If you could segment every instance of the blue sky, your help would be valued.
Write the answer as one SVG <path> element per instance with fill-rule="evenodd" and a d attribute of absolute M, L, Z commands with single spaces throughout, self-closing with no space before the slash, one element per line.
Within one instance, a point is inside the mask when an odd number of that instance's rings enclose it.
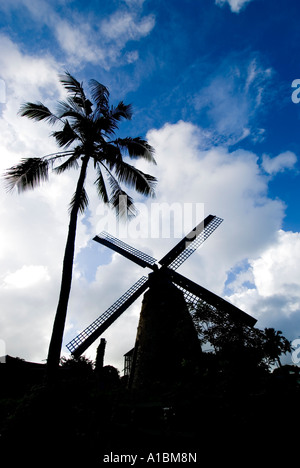
<path fill-rule="evenodd" d="M 68 70 L 87 86 L 88 80 L 94 77 L 110 89 L 112 103 L 121 100 L 134 105 L 134 119 L 120 127 L 120 134 L 147 137 L 156 149 L 157 167 L 142 167 L 158 177 L 157 202 L 203 204 L 205 215 L 211 212 L 224 218 L 224 223 L 181 272 L 231 301 L 258 318 L 258 327 L 270 326 L 283 331 L 290 340 L 300 337 L 300 221 L 298 213 L 299 192 L 300 105 L 292 101 L 292 82 L 300 77 L 299 3 L 295 0 L 171 0 L 167 1 L 147 0 L 72 1 L 14 0 L 7 2 L 0 0 L 0 76 L 2 85 L 0 109 L 1 145 L 1 172 L 24 157 L 46 154 L 55 150 L 54 142 L 49 138 L 49 128 L 21 119 L 17 113 L 21 103 L 30 100 L 44 102 L 50 106 L 64 95 L 58 79 L 58 73 Z M 0 286 L 3 305 L 0 318 L 3 341 L 9 354 L 37 360 L 45 360 L 58 292 L 61 261 L 67 226 L 67 203 L 74 187 L 75 174 L 67 174 L 34 192 L 22 195 L 8 194 L 1 186 L 1 209 L 2 217 Z M 102 227 L 104 215 L 91 183 L 89 187 L 90 210 L 79 224 L 75 270 L 65 343 L 83 329 L 145 272 L 95 245 L 91 240 Z M 107 333 L 109 362 L 121 368 L 121 357 L 133 345 L 139 308 L 138 304 Z M 158 258 L 176 243 L 177 239 L 153 239 L 149 233 L 133 232 L 126 241 Z M 152 202 L 136 199 L 145 206 L 148 216 Z M 145 211 L 138 220 L 145 223 Z"/>

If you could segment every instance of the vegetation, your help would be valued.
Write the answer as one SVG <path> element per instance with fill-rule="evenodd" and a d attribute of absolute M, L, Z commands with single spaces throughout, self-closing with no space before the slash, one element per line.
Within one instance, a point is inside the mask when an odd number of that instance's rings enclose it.
<path fill-rule="evenodd" d="M 123 120 L 130 120 L 132 116 L 132 107 L 121 102 L 116 106 L 109 105 L 109 89 L 95 80 L 91 80 L 89 86 L 92 102 L 87 96 L 82 86 L 70 73 L 66 73 L 59 78 L 67 93 L 67 100 L 58 102 L 55 114 L 42 103 L 25 103 L 20 110 L 20 115 L 36 121 L 44 121 L 51 125 L 57 125 L 61 128 L 53 132 L 52 136 L 62 151 L 41 157 L 23 158 L 20 163 L 7 170 L 5 176 L 9 189 L 17 188 L 19 192 L 34 188 L 44 181 L 48 180 L 49 171 L 60 174 L 70 169 L 79 169 L 79 175 L 75 192 L 70 204 L 70 219 L 63 263 L 60 292 L 49 349 L 47 363 L 49 376 L 53 376 L 58 367 L 59 363 L 68 304 L 71 287 L 77 222 L 78 216 L 88 207 L 88 197 L 85 187 L 86 177 L 89 164 L 92 163 L 96 174 L 95 183 L 99 197 L 104 203 L 109 204 L 116 210 L 117 215 L 131 217 L 135 215 L 134 201 L 119 184 L 123 183 L 145 196 L 154 196 L 154 188 L 156 180 L 153 176 L 144 173 L 124 160 L 125 155 L 134 160 L 141 158 L 155 164 L 153 149 L 146 140 L 139 137 L 116 138 L 119 122 Z"/>
<path fill-rule="evenodd" d="M 232 366 L 237 365 L 249 371 L 249 367 L 254 368 L 271 370 L 275 364 L 281 365 L 280 355 L 292 352 L 291 343 L 283 336 L 281 331 L 276 331 L 272 328 L 266 328 L 263 330 L 253 327 L 247 326 L 231 319 L 228 313 L 216 309 L 203 301 L 199 301 L 196 308 L 191 307 L 191 311 L 194 324 L 196 328 L 200 342 L 203 348 L 210 346 L 213 350 L 214 355 L 224 366 L 226 362 Z"/>
<path fill-rule="evenodd" d="M 272 371 L 255 358 L 254 345 L 247 359 L 247 352 L 242 352 L 233 345 L 231 352 L 224 342 L 216 353 L 203 353 L 199 362 L 199 368 L 190 380 L 184 379 L 161 393 L 160 397 L 138 391 L 128 391 L 124 377 L 120 377 L 117 369 L 111 366 L 96 369 L 96 363 L 84 357 L 61 360 L 59 380 L 52 386 L 44 386 L 37 377 L 31 377 L 31 387 L 20 391 L 20 373 L 13 372 L 14 385 L 5 392 L 3 386 L 0 390 L 0 447 L 3 457 L 8 452 L 10 461 L 28 460 L 38 462 L 47 454 L 47 460 L 66 462 L 100 463 L 106 453 L 132 453 L 167 452 L 197 452 L 200 457 L 204 450 L 212 459 L 219 455 L 222 462 L 227 457 L 231 462 L 236 455 L 235 448 L 244 449 L 248 456 L 261 457 L 261 441 L 281 439 L 281 443 L 292 441 L 291 424 L 300 417 L 300 369 L 295 366 L 282 366 Z M 233 358 L 240 353 L 241 359 Z"/>

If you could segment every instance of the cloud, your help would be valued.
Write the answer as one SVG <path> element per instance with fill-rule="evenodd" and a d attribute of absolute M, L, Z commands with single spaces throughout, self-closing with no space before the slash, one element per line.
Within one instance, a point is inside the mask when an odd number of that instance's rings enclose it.
<path fill-rule="evenodd" d="M 93 33 L 89 24 L 81 22 L 76 24 L 76 25 L 68 20 L 63 20 L 59 19 L 55 21 L 54 27 L 56 36 L 61 48 L 68 56 L 68 60 L 72 62 L 73 65 L 79 65 L 83 63 L 104 64 L 105 66 L 107 59 L 107 52 L 102 48 L 95 44 L 93 39 Z"/>
<path fill-rule="evenodd" d="M 24 266 L 12 273 L 8 273 L 3 279 L 4 287 L 13 288 L 28 288 L 34 286 L 38 283 L 51 280 L 46 267 L 42 265 L 24 265 Z"/>
<path fill-rule="evenodd" d="M 37 96 L 46 93 L 48 97 L 51 92 L 47 89 L 50 83 L 52 84 L 52 93 L 58 92 L 58 84 L 57 73 L 59 69 L 59 65 L 51 55 L 46 53 L 36 54 L 25 53 L 21 51 L 20 47 L 15 43 L 5 34 L 0 34 L 1 52 L 0 58 L 1 72 L 1 77 L 5 80 L 6 86 L 7 99 L 6 103 L 8 104 L 11 97 L 16 95 L 20 100 L 25 94 L 31 98 L 34 90 Z M 19 87 L 23 82 L 23 93 Z"/>
<path fill-rule="evenodd" d="M 38 156 L 52 152 L 55 148 L 54 142 L 50 142 L 49 136 L 50 130 L 46 126 L 40 125 L 38 130 L 39 138 L 36 138 L 36 132 L 32 130 L 33 124 L 27 119 L 22 118 L 17 114 L 22 103 L 28 101 L 37 101 L 41 100 L 47 105 L 62 97 L 62 89 L 58 79 L 58 74 L 61 70 L 59 65 L 52 57 L 46 54 L 40 55 L 24 54 L 10 38 L 2 34 L 0 38 L 1 50 L 0 61 L 1 77 L 5 83 L 6 91 L 5 102 L 2 108 L 2 115 L 0 120 L 1 142 L 1 152 L 0 169 L 1 173 L 8 167 L 15 163 L 22 157 L 29 156 L 33 154 Z"/>
<path fill-rule="evenodd" d="M 258 325 L 262 328 L 266 326 L 273 327 L 282 331 L 291 340 L 300 337 L 300 233 L 286 231 L 278 230 L 274 239 L 262 252 L 258 257 L 250 259 L 244 270 L 238 273 L 231 283 L 232 293 L 227 297 L 239 307 L 246 309 L 258 319 Z M 249 289 L 249 282 L 253 284 Z"/>
<path fill-rule="evenodd" d="M 262 256 L 251 262 L 254 280 L 259 294 L 264 297 L 286 293 L 300 295 L 300 285 L 299 281 L 300 275 L 300 233 L 286 232 L 279 230 L 277 234 L 277 238 L 275 242 L 265 250 Z"/>
<path fill-rule="evenodd" d="M 32 18 L 40 24 L 45 24 L 54 35 L 61 49 L 66 55 L 64 62 L 68 62 L 68 66 L 80 67 L 88 63 L 100 65 L 107 71 L 112 67 L 134 62 L 139 57 L 136 53 L 125 52 L 123 57 L 123 51 L 129 41 L 137 41 L 150 34 L 155 25 L 155 15 L 142 16 L 141 10 L 143 1 L 139 0 L 126 2 L 127 5 L 121 6 L 109 16 L 104 18 L 100 15 L 84 14 L 74 9 L 70 9 L 66 3 L 64 7 L 64 16 L 57 12 L 56 6 L 42 0 L 34 0 L 29 2 L 25 0 L 15 0 L 8 5 L 1 7 L 6 10 L 10 8 L 25 8 Z"/>
<path fill-rule="evenodd" d="M 126 53 L 126 59 L 127 63 L 132 63 L 138 60 L 139 56 L 139 55 L 138 51 L 134 50 L 136 51 L 133 51 Z"/>
<path fill-rule="evenodd" d="M 267 197 L 268 181 L 259 169 L 257 155 L 249 151 L 239 150 L 231 152 L 222 147 L 212 147 L 208 150 L 201 150 L 202 129 L 184 122 L 180 122 L 175 125 L 166 125 L 159 131 L 152 131 L 147 135 L 157 151 L 158 166 L 156 168 L 158 180 L 158 198 L 170 202 L 193 202 L 204 203 L 205 213 L 212 212 L 226 219 L 227 228 L 222 227 L 229 236 L 234 236 L 234 252 L 224 246 L 231 258 L 249 255 L 251 249 L 262 245 L 274 230 L 280 227 L 284 209 L 283 203 Z M 257 221 L 267 215 L 268 221 L 261 232 L 262 237 L 258 238 Z M 242 250 L 247 245 L 247 254 Z"/>
<path fill-rule="evenodd" d="M 280 229 L 276 233 L 274 240 L 262 252 L 256 259 L 249 259 L 245 267 L 236 276 L 235 280 L 231 283 L 231 287 L 238 293 L 242 293 L 245 288 L 245 284 L 250 282 L 254 285 L 259 296 L 264 297 L 270 297 L 278 294 L 295 293 L 300 295 L 300 284 L 298 280 L 300 276 L 300 264 L 298 260 L 300 257 L 300 233 L 287 232 Z M 245 289 L 248 290 L 248 284 Z"/>
<path fill-rule="evenodd" d="M 294 153 L 290 151 L 286 151 L 272 158 L 264 153 L 262 160 L 262 166 L 265 171 L 270 175 L 274 175 L 280 172 L 283 172 L 288 169 L 289 170 L 293 169 L 297 161 L 297 157 Z"/>
<path fill-rule="evenodd" d="M 215 3 L 218 5 L 222 6 L 227 3 L 228 3 L 231 9 L 231 11 L 235 13 L 239 13 L 243 7 L 244 8 L 251 0 L 215 0 Z"/>
<path fill-rule="evenodd" d="M 137 21 L 134 14 L 129 12 L 127 14 L 123 11 L 117 11 L 108 18 L 109 19 L 104 19 L 101 23 L 101 32 L 105 38 L 118 40 L 122 39 L 125 43 L 130 40 L 137 40 L 148 35 L 151 31 L 155 24 L 155 20 L 153 15 L 149 15 Z"/>
<path fill-rule="evenodd" d="M 201 89 L 194 97 L 194 104 L 197 111 L 207 118 L 209 124 L 212 132 L 214 132 L 216 141 L 229 144 L 234 144 L 248 137 L 254 141 L 261 140 L 264 135 L 264 130 L 258 126 L 258 117 L 263 107 L 272 76 L 272 70 L 269 68 L 264 68 L 259 62 L 258 58 L 254 57 L 247 61 L 234 54 L 227 57 L 224 60 L 208 79 L 206 84 Z"/>

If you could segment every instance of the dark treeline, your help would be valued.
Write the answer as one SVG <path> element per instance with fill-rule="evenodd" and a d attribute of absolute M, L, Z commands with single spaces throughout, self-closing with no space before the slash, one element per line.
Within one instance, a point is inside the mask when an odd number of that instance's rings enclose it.
<path fill-rule="evenodd" d="M 182 363 L 184 371 L 180 373 L 180 378 L 171 388 L 161 387 L 159 391 L 133 391 L 128 389 L 126 376 L 121 376 L 116 368 L 93 362 L 84 357 L 61 360 L 59 381 L 52 386 L 44 385 L 40 366 L 34 369 L 17 360 L 6 375 L 6 385 L 2 385 L 0 405 L 2 449 L 8 451 L 12 459 L 31 460 L 40 457 L 68 462 L 100 462 L 106 453 L 131 453 L 155 451 L 193 451 L 209 453 L 212 461 L 238 461 L 237 446 L 241 450 L 247 450 L 247 457 L 255 459 L 263 445 L 266 454 L 270 455 L 266 438 L 273 441 L 280 437 L 281 443 L 291 443 L 296 435 L 291 428 L 299 416 L 300 388 L 299 367 L 281 365 L 280 354 L 289 352 L 290 344 L 281 333 L 271 329 L 249 329 L 230 324 L 224 316 L 221 321 L 215 310 L 209 309 L 203 303 L 191 312 L 203 350 L 198 365 L 191 374 L 188 361 Z M 1 364 L 1 379 L 3 383 L 5 364 Z"/>

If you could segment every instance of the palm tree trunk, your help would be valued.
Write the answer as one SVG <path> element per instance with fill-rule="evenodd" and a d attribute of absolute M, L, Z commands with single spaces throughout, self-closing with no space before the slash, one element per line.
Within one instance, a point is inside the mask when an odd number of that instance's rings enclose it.
<path fill-rule="evenodd" d="M 80 203 L 80 198 L 84 185 L 89 158 L 90 157 L 86 156 L 82 158 L 82 165 L 76 189 L 74 203 L 70 215 L 68 233 L 64 255 L 62 273 L 61 285 L 59 298 L 50 342 L 47 361 L 47 377 L 49 382 L 51 382 L 55 379 L 59 364 L 64 331 L 68 304 L 71 288 L 73 266 L 75 246 L 75 242 L 77 223 L 78 214 Z"/>

